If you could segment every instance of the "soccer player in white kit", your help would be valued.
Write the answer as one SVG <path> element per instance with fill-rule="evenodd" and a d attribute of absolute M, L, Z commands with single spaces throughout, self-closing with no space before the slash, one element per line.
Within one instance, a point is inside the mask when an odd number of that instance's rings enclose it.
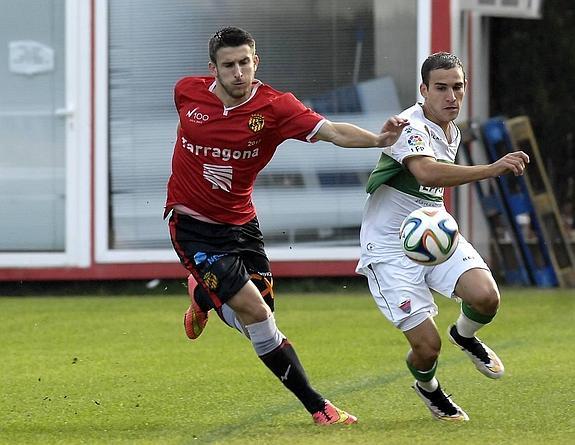
<path fill-rule="evenodd" d="M 384 149 L 380 159 L 368 182 L 367 189 L 369 195 L 364 212 L 361 230 L 361 257 L 356 271 L 367 277 L 369 288 L 380 310 L 405 336 L 410 346 L 406 360 L 408 369 L 415 378 L 414 389 L 436 419 L 452 421 L 467 421 L 469 417 L 442 389 L 435 375 L 441 346 L 441 339 L 433 319 L 437 312 L 431 289 L 449 298 L 458 297 L 461 301 L 461 313 L 448 332 L 449 340 L 466 353 L 480 372 L 490 378 L 497 379 L 504 374 L 504 366 L 498 356 L 475 336 L 478 330 L 493 320 L 499 307 L 500 297 L 498 288 L 487 265 L 469 242 L 461 235 L 457 249 L 451 258 L 437 266 L 418 265 L 403 254 L 398 234 L 401 223 L 410 212 L 419 207 L 443 207 L 443 188 L 462 184 L 510 173 L 521 176 L 530 158 L 521 151 L 510 153 L 489 165 L 461 166 L 454 163 L 460 140 L 460 131 L 453 121 L 458 117 L 466 89 L 466 75 L 460 60 L 449 52 L 431 54 L 422 65 L 420 91 L 424 101 L 405 110 L 400 116 L 408 119 L 410 123 L 395 144 Z"/>

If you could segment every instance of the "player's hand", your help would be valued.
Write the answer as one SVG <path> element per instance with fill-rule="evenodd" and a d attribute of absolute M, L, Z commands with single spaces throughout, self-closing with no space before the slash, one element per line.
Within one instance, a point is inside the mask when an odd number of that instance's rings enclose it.
<path fill-rule="evenodd" d="M 526 166 L 530 161 L 529 156 L 522 151 L 515 151 L 507 154 L 492 164 L 491 165 L 494 173 L 493 176 L 498 176 L 509 173 L 512 173 L 516 176 L 520 176 L 524 173 Z"/>
<path fill-rule="evenodd" d="M 409 125 L 409 121 L 405 119 L 398 116 L 391 116 L 384 124 L 381 131 L 379 135 L 379 140 L 378 147 L 384 147 L 392 145 L 397 141 L 401 134 L 404 128 Z"/>

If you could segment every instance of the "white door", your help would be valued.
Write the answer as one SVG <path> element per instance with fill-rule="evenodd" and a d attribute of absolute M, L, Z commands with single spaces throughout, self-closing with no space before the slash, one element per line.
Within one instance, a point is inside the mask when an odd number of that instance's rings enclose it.
<path fill-rule="evenodd" d="M 90 182 L 89 167 L 90 151 L 89 122 L 90 27 L 81 24 L 89 24 L 89 0 L 0 0 L 0 138 L 0 267 L 84 265 L 89 261 L 89 192 Z"/>

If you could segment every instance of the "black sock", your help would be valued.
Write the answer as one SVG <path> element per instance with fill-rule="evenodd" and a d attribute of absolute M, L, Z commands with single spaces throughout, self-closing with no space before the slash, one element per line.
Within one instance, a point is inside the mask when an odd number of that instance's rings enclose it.
<path fill-rule="evenodd" d="M 294 349 L 287 339 L 284 339 L 282 343 L 274 350 L 260 357 L 263 362 L 300 401 L 311 414 L 315 413 L 323 408 L 325 403 L 325 399 L 311 387 L 304 370 L 300 362 Z"/>

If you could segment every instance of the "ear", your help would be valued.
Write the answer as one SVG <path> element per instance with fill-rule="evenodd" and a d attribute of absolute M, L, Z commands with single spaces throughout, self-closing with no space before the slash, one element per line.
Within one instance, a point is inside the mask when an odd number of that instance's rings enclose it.
<path fill-rule="evenodd" d="M 421 96 L 425 99 L 427 98 L 428 91 L 427 86 L 423 83 L 421 83 L 419 87 L 420 92 Z"/>
<path fill-rule="evenodd" d="M 215 77 L 217 76 L 217 69 L 216 65 L 212 62 L 211 61 L 208 63 L 208 67 L 211 74 Z"/>
<path fill-rule="evenodd" d="M 255 54 L 253 59 L 254 61 L 254 71 L 256 71 L 259 65 L 259 60 L 260 62 L 259 56 L 256 54 Z"/>

